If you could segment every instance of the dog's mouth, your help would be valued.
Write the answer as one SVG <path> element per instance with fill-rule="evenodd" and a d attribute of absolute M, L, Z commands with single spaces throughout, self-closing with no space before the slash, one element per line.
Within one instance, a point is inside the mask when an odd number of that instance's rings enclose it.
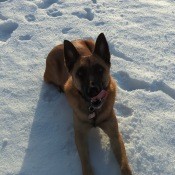
<path fill-rule="evenodd" d="M 91 102 L 94 102 L 98 100 L 101 100 L 107 97 L 107 93 L 108 94 L 106 90 L 101 90 L 100 93 L 95 96 L 91 98 Z"/>
<path fill-rule="evenodd" d="M 97 109 L 101 108 L 102 105 L 104 101 L 108 95 L 108 92 L 106 90 L 102 90 L 99 92 L 100 93 L 95 96 L 91 98 L 91 103 L 92 107 L 96 108 Z"/>

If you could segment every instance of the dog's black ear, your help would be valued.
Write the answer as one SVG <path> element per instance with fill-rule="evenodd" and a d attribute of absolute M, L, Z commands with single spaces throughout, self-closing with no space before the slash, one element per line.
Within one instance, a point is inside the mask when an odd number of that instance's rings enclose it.
<path fill-rule="evenodd" d="M 78 52 L 74 46 L 70 41 L 66 40 L 64 40 L 64 54 L 65 62 L 69 72 L 71 71 L 75 63 L 79 57 L 80 56 Z"/>
<path fill-rule="evenodd" d="M 98 55 L 99 57 L 103 59 L 106 63 L 110 65 L 110 54 L 109 47 L 105 36 L 102 32 L 97 38 L 95 45 L 94 54 Z"/>

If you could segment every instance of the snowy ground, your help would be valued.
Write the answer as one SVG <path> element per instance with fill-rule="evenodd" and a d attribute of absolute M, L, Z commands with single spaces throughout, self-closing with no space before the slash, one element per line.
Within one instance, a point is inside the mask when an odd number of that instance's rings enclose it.
<path fill-rule="evenodd" d="M 69 1 L 59 0 L 0 0 L 0 175 L 81 175 L 81 167 L 74 140 L 74 135 L 72 119 L 72 112 L 63 94 L 59 94 L 53 86 L 45 84 L 42 77 L 45 69 L 45 58 L 50 50 L 57 44 L 62 43 L 64 39 L 70 40 L 80 38 L 91 37 L 95 39 L 99 33 L 104 32 L 109 42 L 112 56 L 112 66 L 111 73 L 118 83 L 118 95 L 115 107 L 130 163 L 135 175 L 175 175 L 175 0 L 120 0 L 116 1 L 88 0 L 84 1 L 76 0 Z M 102 131 L 93 129 L 91 133 L 89 139 L 91 157 L 96 175 L 120 175 L 116 161 L 110 148 L 109 141 Z"/>

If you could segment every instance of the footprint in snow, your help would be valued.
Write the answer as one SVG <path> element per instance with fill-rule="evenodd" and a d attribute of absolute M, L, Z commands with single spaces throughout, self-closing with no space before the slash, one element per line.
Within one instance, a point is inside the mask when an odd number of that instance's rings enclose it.
<path fill-rule="evenodd" d="M 142 89 L 149 90 L 150 85 L 148 85 L 150 84 L 142 80 L 138 80 L 130 77 L 128 73 L 123 71 L 118 71 L 120 72 L 114 73 L 114 77 L 116 78 L 118 83 L 120 87 L 121 88 L 128 91 L 134 91 L 132 90 Z"/>
<path fill-rule="evenodd" d="M 90 21 L 92 21 L 94 18 L 94 14 L 90 8 L 86 8 L 85 7 L 84 12 L 73 12 L 72 15 L 74 15 L 81 19 L 82 18 L 86 19 Z"/>
<path fill-rule="evenodd" d="M 96 22 L 95 24 L 96 26 L 100 26 L 106 24 L 103 22 Z"/>
<path fill-rule="evenodd" d="M 52 8 L 48 10 L 47 13 L 48 16 L 56 17 L 64 15 L 61 13 L 63 12 L 58 11 L 56 8 Z"/>
<path fill-rule="evenodd" d="M 115 108 L 116 110 L 117 116 L 126 117 L 132 116 L 133 111 L 134 110 L 120 103 L 116 103 L 118 104 L 115 104 Z"/>
<path fill-rule="evenodd" d="M 28 35 L 19 36 L 19 40 L 23 41 L 24 40 L 30 40 L 32 36 L 27 34 Z"/>
<path fill-rule="evenodd" d="M 57 2 L 59 0 L 42 0 L 42 2 L 38 3 L 37 4 L 38 8 L 45 9 L 49 7 L 53 4 Z"/>
<path fill-rule="evenodd" d="M 8 139 L 4 138 L 6 139 L 3 139 L 1 150 L 5 149 L 5 147 L 6 147 L 8 143 Z"/>
<path fill-rule="evenodd" d="M 65 34 L 66 34 L 73 28 L 67 27 L 63 29 L 62 28 L 62 33 Z"/>
<path fill-rule="evenodd" d="M 125 54 L 120 51 L 117 50 L 113 44 L 110 44 L 110 48 L 111 52 L 114 56 L 118 57 L 126 61 L 128 61 L 132 62 L 133 60 L 129 57 L 125 55 Z"/>
<path fill-rule="evenodd" d="M 175 89 L 174 89 L 170 87 L 162 81 L 159 81 L 155 80 L 151 83 L 145 82 L 144 80 L 140 80 L 133 78 L 130 77 L 128 73 L 123 71 L 119 71 L 119 72 L 113 74 L 115 78 L 116 78 L 118 83 L 120 87 L 121 88 L 128 91 L 132 91 L 142 89 L 146 91 L 156 92 L 157 91 L 161 91 L 169 96 L 173 99 L 175 100 Z"/>
<path fill-rule="evenodd" d="M 29 14 L 25 16 L 25 19 L 29 22 L 35 21 L 36 19 L 34 15 L 30 14 Z"/>
<path fill-rule="evenodd" d="M 4 22 L 0 23 L 0 41 L 6 42 L 4 41 L 6 41 L 10 38 L 12 33 L 18 28 L 18 23 L 15 22 L 11 20 L 5 20 L 7 21 L 2 21 Z"/>
<path fill-rule="evenodd" d="M 97 2 L 97 0 L 92 0 L 92 1 L 95 5 Z"/>

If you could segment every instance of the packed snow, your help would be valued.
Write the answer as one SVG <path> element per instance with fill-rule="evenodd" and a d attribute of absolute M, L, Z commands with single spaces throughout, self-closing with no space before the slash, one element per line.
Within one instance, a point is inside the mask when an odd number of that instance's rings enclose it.
<path fill-rule="evenodd" d="M 74 135 L 72 115 L 72 110 L 68 104 L 64 94 L 59 94 L 58 90 L 53 86 L 43 82 L 43 75 L 45 68 L 45 59 L 50 50 L 56 45 L 62 43 L 64 39 L 71 40 L 90 37 L 96 39 L 99 33 L 104 32 L 108 40 L 111 52 L 111 73 L 118 84 L 118 93 L 114 107 L 124 141 L 130 165 L 135 175 L 175 175 L 175 0 L 120 0 L 116 1 L 108 0 L 88 0 L 84 1 L 76 0 L 65 1 L 61 0 L 0 0 L 0 175 L 81 175 L 81 166 L 74 140 Z M 95 175 L 113 175 L 120 174 L 117 163 L 111 150 L 108 137 L 99 129 L 93 129 L 89 136 L 90 155 L 94 169 Z"/>

